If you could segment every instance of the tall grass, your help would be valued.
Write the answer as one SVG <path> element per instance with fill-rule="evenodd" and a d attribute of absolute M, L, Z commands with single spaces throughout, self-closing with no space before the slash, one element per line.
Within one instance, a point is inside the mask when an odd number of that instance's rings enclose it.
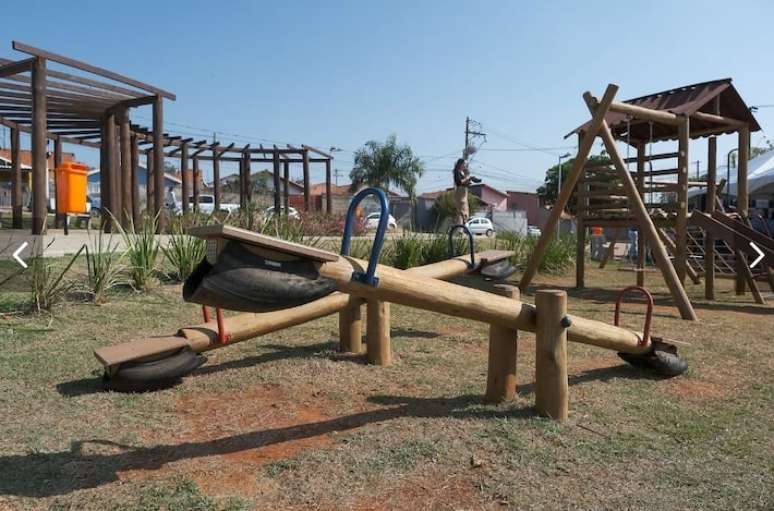
<path fill-rule="evenodd" d="M 566 271 L 575 261 L 576 237 L 570 234 L 564 234 L 557 238 L 552 238 L 547 247 L 545 253 L 538 264 L 538 271 L 545 273 L 556 274 Z M 498 248 L 505 250 L 511 250 L 515 252 L 511 262 L 518 268 L 524 268 L 534 252 L 539 238 L 532 236 L 523 236 L 510 232 L 498 232 L 496 244 Z"/>
<path fill-rule="evenodd" d="M 84 249 L 84 244 L 60 271 L 48 258 L 43 257 L 42 252 L 29 260 L 29 266 L 25 272 L 28 276 L 30 287 L 30 303 L 36 312 L 50 311 L 53 307 L 64 300 L 67 294 L 72 290 L 77 282 L 64 278 Z"/>
<path fill-rule="evenodd" d="M 167 246 L 162 248 L 165 258 L 169 262 L 173 269 L 171 276 L 178 281 L 183 281 L 188 278 L 195 268 L 204 258 L 206 254 L 206 240 L 188 235 L 178 229 L 170 234 Z"/>
<path fill-rule="evenodd" d="M 138 291 L 146 291 L 155 276 L 158 266 L 158 258 L 161 250 L 159 240 L 156 235 L 156 231 L 158 223 L 158 214 L 154 217 L 148 216 L 144 217 L 138 230 L 133 221 L 129 220 L 129 229 L 125 229 L 113 218 L 114 224 L 119 231 L 127 247 L 126 257 L 128 262 L 128 269 L 132 287 Z"/>
<path fill-rule="evenodd" d="M 95 239 L 90 239 L 91 251 L 89 245 L 85 245 L 87 268 L 87 291 L 95 303 L 102 303 L 108 291 L 122 282 L 121 273 L 123 269 L 121 262 L 124 256 L 119 250 L 118 240 L 114 238 L 112 234 L 106 236 L 100 229 Z"/>

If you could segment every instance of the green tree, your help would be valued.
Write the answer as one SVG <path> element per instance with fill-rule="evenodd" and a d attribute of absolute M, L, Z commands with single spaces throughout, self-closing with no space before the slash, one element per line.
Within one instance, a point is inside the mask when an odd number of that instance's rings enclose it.
<path fill-rule="evenodd" d="M 552 205 L 556 202 L 557 196 L 557 188 L 559 163 L 547 169 L 544 184 L 537 189 L 537 192 L 544 204 Z M 573 158 L 562 162 L 562 187 L 564 185 L 576 158 Z M 607 164 L 611 161 L 607 154 L 591 155 L 588 159 L 588 163 L 593 164 Z M 575 192 L 574 190 L 567 207 L 570 211 L 574 211 L 576 202 Z"/>
<path fill-rule="evenodd" d="M 419 158 L 415 156 L 410 146 L 397 143 L 396 135 L 392 134 L 384 143 L 373 140 L 366 142 L 364 146 L 354 153 L 354 165 L 350 175 L 352 184 L 351 188 L 353 192 L 364 185 L 382 188 L 387 191 L 392 184 L 402 190 L 413 199 L 415 197 L 417 180 L 424 172 L 424 164 Z"/>

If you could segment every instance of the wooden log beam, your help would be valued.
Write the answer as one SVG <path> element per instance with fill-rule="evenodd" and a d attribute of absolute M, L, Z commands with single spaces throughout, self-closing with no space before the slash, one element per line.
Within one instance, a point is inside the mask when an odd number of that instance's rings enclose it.
<path fill-rule="evenodd" d="M 715 136 L 708 138 L 707 175 L 707 183 L 705 211 L 711 216 L 715 210 L 717 196 L 716 192 L 717 168 L 717 140 Z M 715 240 L 713 235 L 709 232 L 705 232 L 704 241 L 704 268 L 705 290 L 705 298 L 711 300 L 715 300 Z M 719 95 L 714 102 L 715 113 L 719 113 Z"/>
<path fill-rule="evenodd" d="M 681 284 L 685 283 L 687 272 L 687 234 L 686 234 L 688 214 L 688 189 L 687 185 L 688 179 L 690 131 L 690 121 L 688 117 L 682 116 L 681 122 L 678 126 L 678 171 L 677 175 L 679 190 L 678 189 L 677 216 L 675 228 L 676 236 L 676 249 L 674 261 L 677 274 Z"/>
<path fill-rule="evenodd" d="M 131 186 L 132 208 L 132 220 L 135 228 L 140 225 L 141 221 L 140 195 L 139 184 L 139 149 L 136 136 L 132 132 L 130 141 L 131 147 Z"/>
<path fill-rule="evenodd" d="M 27 72 L 31 72 L 36 60 L 33 56 L 32 58 L 7 63 L 0 65 L 0 78 L 5 78 L 17 74 Z"/>
<path fill-rule="evenodd" d="M 544 256 L 549 243 L 553 239 L 562 211 L 568 202 L 574 190 L 581 175 L 594 141 L 606 114 L 618 90 L 618 86 L 611 84 L 608 85 L 599 107 L 593 115 L 589 128 L 584 135 L 570 171 L 554 206 L 549 213 L 540 237 L 522 277 L 519 286 L 522 293 L 526 293 L 529 285 L 537 270 L 539 262 Z"/>
<path fill-rule="evenodd" d="M 638 119 L 651 121 L 672 126 L 679 126 L 680 122 L 677 115 L 666 111 L 656 110 L 620 102 L 612 102 L 609 107 L 609 111 L 625 114 Z"/>
<path fill-rule="evenodd" d="M 746 126 L 738 130 L 738 149 L 737 180 L 737 212 L 745 222 L 749 215 L 749 206 L 748 183 L 747 179 L 749 154 L 750 136 L 750 128 Z M 736 269 L 737 276 L 735 290 L 737 295 L 742 295 L 745 291 L 745 267 L 747 263 L 744 253 L 737 247 L 735 247 L 737 255 L 736 260 Z"/>
<path fill-rule="evenodd" d="M 188 143 L 183 143 L 180 147 L 180 160 L 181 182 L 181 201 L 183 214 L 187 214 L 189 211 L 189 199 L 191 190 L 189 173 L 188 172 L 188 164 L 189 156 Z"/>
<path fill-rule="evenodd" d="M 390 306 L 389 302 L 372 299 L 366 301 L 367 320 L 366 329 L 367 333 L 366 342 L 366 357 L 369 364 L 380 366 L 385 366 L 390 365 L 392 361 L 392 357 L 390 337 Z"/>
<path fill-rule="evenodd" d="M 628 193 L 630 200 L 630 208 L 638 223 L 645 233 L 656 263 L 661 271 L 679 310 L 682 318 L 695 321 L 697 317 L 684 288 L 680 281 L 664 247 L 660 240 L 656 229 L 637 191 L 636 186 L 617 150 L 616 142 L 603 117 L 600 124 L 599 133 L 602 138 L 607 151 L 611 158 Z M 583 97 L 590 111 L 594 115 L 606 109 L 587 92 Z"/>
<path fill-rule="evenodd" d="M 13 41 L 12 46 L 14 50 L 33 55 L 40 58 L 49 60 L 84 71 L 135 87 L 172 100 L 176 99 L 175 95 L 162 89 L 155 87 L 97 66 L 89 64 L 28 45 L 17 41 Z"/>
<path fill-rule="evenodd" d="M 303 180 L 304 206 L 304 210 L 308 212 L 311 210 L 310 180 L 309 165 L 309 151 L 305 149 L 302 154 Z"/>
<path fill-rule="evenodd" d="M 357 354 L 362 352 L 362 321 L 361 308 L 362 302 L 357 299 L 350 299 L 349 295 L 337 293 L 334 296 L 337 302 L 340 302 L 346 306 L 340 310 L 338 318 L 339 320 L 339 330 L 340 350 L 345 353 L 353 353 Z M 327 301 L 333 302 L 332 299 Z"/>
<path fill-rule="evenodd" d="M 325 163 L 326 203 L 326 212 L 328 215 L 332 214 L 332 208 L 331 173 L 331 159 L 326 159 Z"/>

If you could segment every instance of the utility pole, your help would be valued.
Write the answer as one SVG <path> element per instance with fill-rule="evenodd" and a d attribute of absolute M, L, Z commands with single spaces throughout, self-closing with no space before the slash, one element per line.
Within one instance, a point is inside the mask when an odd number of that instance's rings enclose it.
<path fill-rule="evenodd" d="M 341 172 L 337 167 L 334 171 L 334 173 L 335 185 L 338 186 L 338 178 Z"/>
<path fill-rule="evenodd" d="M 482 137 L 485 142 L 486 140 L 486 133 L 479 131 L 481 126 L 477 121 L 473 120 L 466 116 L 465 127 L 465 144 L 463 152 L 463 158 L 467 160 L 470 155 L 468 151 L 470 146 L 471 139 L 477 137 Z M 471 126 L 473 127 L 471 130 Z"/>

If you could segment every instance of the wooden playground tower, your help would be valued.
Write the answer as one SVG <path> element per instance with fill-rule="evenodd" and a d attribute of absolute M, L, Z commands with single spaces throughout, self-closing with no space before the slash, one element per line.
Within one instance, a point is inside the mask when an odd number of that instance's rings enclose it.
<path fill-rule="evenodd" d="M 738 135 L 737 212 L 744 223 L 748 219 L 747 171 L 751 131 L 759 131 L 760 127 L 728 78 L 692 85 L 620 102 L 614 100 L 618 87 L 610 83 L 600 101 L 587 92 L 583 96 L 593 118 L 572 132 L 579 137 L 578 152 L 520 283 L 521 292 L 526 291 L 554 233 L 561 213 L 575 192 L 577 199 L 577 243 L 576 287 L 585 288 L 585 262 L 586 228 L 593 226 L 622 229 L 633 226 L 638 229 L 637 285 L 643 285 L 647 244 L 683 319 L 697 319 L 684 287 L 686 277 L 699 278 L 688 263 L 688 226 L 691 220 L 688 205 L 688 190 L 693 187 L 706 187 L 706 213 L 711 217 L 716 210 L 718 191 L 723 185 L 717 177 L 717 135 L 734 133 Z M 707 180 L 689 180 L 689 141 L 700 137 L 708 137 Z M 715 231 L 704 222 L 704 272 L 706 297 L 714 300 L 715 282 Z M 757 300 L 761 299 L 747 261 L 748 247 L 738 245 L 734 247 L 736 263 L 736 291 L 743 294 L 747 283 Z M 588 162 L 588 157 L 596 137 L 601 138 L 610 161 L 604 164 Z M 652 154 L 652 143 L 677 140 L 677 151 L 669 153 Z M 622 141 L 637 152 L 634 158 L 622 158 L 616 147 L 616 141 Z M 653 161 L 665 162 L 676 161 L 673 168 L 653 170 Z M 677 176 L 675 181 L 663 181 L 670 176 Z M 636 164 L 630 172 L 629 163 Z"/>
<path fill-rule="evenodd" d="M 12 48 L 30 57 L 20 60 L 0 59 L 0 124 L 11 130 L 11 165 L 13 229 L 22 229 L 23 205 L 20 133 L 28 133 L 31 141 L 32 234 L 44 234 L 47 226 L 47 145 L 52 140 L 54 166 L 58 167 L 62 161 L 63 144 L 73 144 L 100 149 L 101 204 L 125 226 L 139 223 L 141 218 L 138 170 L 140 154 L 147 156 L 147 211 L 159 218 L 159 231 L 165 230 L 164 199 L 164 166 L 166 158 L 179 158 L 182 182 L 182 210 L 197 209 L 201 182 L 200 161 L 212 161 L 215 208 L 220 206 L 220 162 L 238 162 L 240 202 L 243 206 L 251 200 L 250 166 L 255 162 L 273 164 L 274 210 L 288 211 L 288 187 L 280 184 L 289 182 L 289 164 L 301 164 L 303 169 L 304 209 L 311 209 L 310 182 L 310 164 L 321 163 L 325 166 L 327 211 L 331 209 L 331 155 L 308 145 L 259 147 L 229 145 L 168 134 L 163 130 L 164 118 L 163 112 L 164 100 L 176 100 L 173 93 L 94 65 L 15 41 Z M 147 129 L 130 121 L 131 109 L 143 106 L 152 106 L 152 125 Z M 104 223 L 107 230 L 113 228 L 109 221 Z"/>

